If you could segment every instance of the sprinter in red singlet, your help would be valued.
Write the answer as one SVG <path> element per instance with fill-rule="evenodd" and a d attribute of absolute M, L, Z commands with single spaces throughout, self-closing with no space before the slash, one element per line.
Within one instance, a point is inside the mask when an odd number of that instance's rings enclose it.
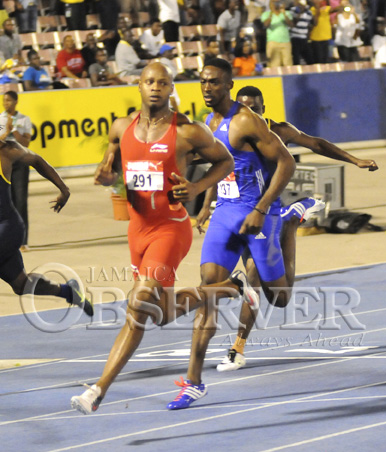
<path fill-rule="evenodd" d="M 127 190 L 130 215 L 128 235 L 132 263 L 136 276 L 134 288 L 130 295 L 126 322 L 119 334 L 111 351 L 102 375 L 98 382 L 82 394 L 71 399 L 72 407 L 87 415 L 96 410 L 111 384 L 138 347 L 143 336 L 146 321 L 150 315 L 157 324 L 165 324 L 182 314 L 206 303 L 208 299 L 208 288 L 222 288 L 222 295 L 234 296 L 242 293 L 245 299 L 248 295 L 249 288 L 229 279 L 219 284 L 192 289 L 185 289 L 175 294 L 177 304 L 181 305 L 181 310 L 168 309 L 170 298 L 165 288 L 174 286 L 175 273 L 179 264 L 189 250 L 192 239 L 192 230 L 189 217 L 186 210 L 181 203 L 192 200 L 199 194 L 228 175 L 234 168 L 233 158 L 223 144 L 216 140 L 205 125 L 190 121 L 185 115 L 171 111 L 169 107 L 169 98 L 173 91 L 173 81 L 171 71 L 159 62 L 147 66 L 142 73 L 139 86 L 142 99 L 141 111 L 114 121 L 109 136 L 110 142 L 103 161 L 95 175 L 96 184 L 111 185 L 118 178 L 114 168 L 115 158 L 121 148 L 122 169 Z M 200 377 L 204 358 L 197 357 L 194 370 L 188 373 L 188 380 L 182 383 L 182 396 L 186 402 L 185 408 L 208 392 Z M 195 153 L 213 164 L 201 180 L 192 184 L 182 176 Z"/>

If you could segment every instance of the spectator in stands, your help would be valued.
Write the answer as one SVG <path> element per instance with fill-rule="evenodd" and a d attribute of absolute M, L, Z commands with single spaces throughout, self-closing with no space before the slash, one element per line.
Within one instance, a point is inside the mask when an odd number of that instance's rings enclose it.
<path fill-rule="evenodd" d="M 107 30 L 111 30 L 115 28 L 118 20 L 118 16 L 120 11 L 120 2 L 117 0 L 99 0 L 97 3 L 97 10 L 99 14 L 102 29 Z"/>
<path fill-rule="evenodd" d="M 85 0 L 61 0 L 62 3 L 64 3 L 64 13 L 66 20 L 68 30 L 87 30 L 86 17 L 87 12 L 86 7 Z"/>
<path fill-rule="evenodd" d="M 115 58 L 119 72 L 119 75 L 123 76 L 134 75 L 140 75 L 143 67 L 147 65 L 147 61 L 141 60 L 132 45 L 134 38 L 131 30 L 128 29 L 123 32 L 123 36 L 116 49 L 115 54 Z"/>
<path fill-rule="evenodd" d="M 212 7 L 211 2 L 211 0 L 199 0 L 198 3 L 200 8 L 202 21 L 202 24 L 214 24 L 217 22 L 217 18 L 214 16 Z"/>
<path fill-rule="evenodd" d="M 3 26 L 4 34 L 0 38 L 0 50 L 3 54 L 5 59 L 12 59 L 17 60 L 19 64 L 24 63 L 21 53 L 22 46 L 22 42 L 19 35 L 15 31 L 15 21 L 10 18 L 3 21 Z"/>
<path fill-rule="evenodd" d="M 109 56 L 110 57 L 114 56 L 118 44 L 123 37 L 123 34 L 125 30 L 130 28 L 130 22 L 126 16 L 120 16 L 117 21 L 116 29 L 106 31 L 99 39 L 99 41 L 103 42 Z"/>
<path fill-rule="evenodd" d="M 74 40 L 71 35 L 64 36 L 63 45 L 63 49 L 58 53 L 56 62 L 58 70 L 63 77 L 75 78 L 75 79 L 87 77 L 87 71 L 85 71 L 85 63 L 81 53 L 78 49 L 76 49 Z"/>
<path fill-rule="evenodd" d="M 200 8 L 198 4 L 192 1 L 188 1 L 186 4 L 186 25 L 189 26 L 197 25 L 201 25 L 203 21 L 202 20 L 201 12 Z"/>
<path fill-rule="evenodd" d="M 25 91 L 32 91 L 43 90 L 52 88 L 52 79 L 48 73 L 41 66 L 41 60 L 39 54 L 34 50 L 30 50 L 27 55 L 30 67 L 24 72 L 23 77 L 23 83 Z"/>
<path fill-rule="evenodd" d="M 88 33 L 86 37 L 86 42 L 84 46 L 81 50 L 81 52 L 83 59 L 85 63 L 85 70 L 88 71 L 90 66 L 96 62 L 97 41 L 95 35 L 92 33 Z"/>
<path fill-rule="evenodd" d="M 205 49 L 204 56 L 204 67 L 208 64 L 210 60 L 218 57 L 220 53 L 220 47 L 216 37 L 214 36 L 208 38 L 207 43 L 207 48 Z"/>
<path fill-rule="evenodd" d="M 189 79 L 183 72 L 179 72 L 178 68 L 174 60 L 174 52 L 173 52 L 175 48 L 168 44 L 164 44 L 160 50 L 160 57 L 161 55 L 160 62 L 162 63 L 170 69 L 172 73 L 174 81 L 184 81 Z"/>
<path fill-rule="evenodd" d="M 166 42 L 175 42 L 179 41 L 180 14 L 177 0 L 158 0 L 159 12 L 159 18 L 161 21 L 165 39 Z"/>
<path fill-rule="evenodd" d="M 25 33 L 36 32 L 37 18 L 38 13 L 37 0 L 19 0 L 15 2 L 15 16 L 18 24 L 19 34 Z"/>
<path fill-rule="evenodd" d="M 301 64 L 301 59 L 303 59 L 306 64 L 312 64 L 312 53 L 308 41 L 310 30 L 312 29 L 314 22 L 314 17 L 310 9 L 307 4 L 307 0 L 295 0 L 294 5 L 290 10 L 293 16 L 293 21 L 294 25 L 290 30 L 291 43 L 292 47 L 293 64 L 297 65 Z"/>
<path fill-rule="evenodd" d="M 89 68 L 89 72 L 91 81 L 91 85 L 94 87 L 101 86 L 122 85 L 126 83 L 120 79 L 116 73 L 115 75 L 107 63 L 108 59 L 107 50 L 100 48 L 96 50 L 96 63 L 92 64 Z"/>
<path fill-rule="evenodd" d="M 337 25 L 335 37 L 335 44 L 337 47 L 340 60 L 346 62 L 359 61 L 360 58 L 358 50 L 358 46 L 363 44 L 359 37 L 360 29 L 359 30 L 360 18 L 356 13 L 354 7 L 349 4 L 348 0 L 341 0 L 341 10 L 337 15 Z"/>
<path fill-rule="evenodd" d="M 239 29 L 241 25 L 241 14 L 239 10 L 239 0 L 228 0 L 227 8 L 219 17 L 217 23 L 219 34 L 221 53 L 230 54 L 232 50 L 232 45 L 236 40 Z"/>
<path fill-rule="evenodd" d="M 164 33 L 162 29 L 161 23 L 159 19 L 155 18 L 156 19 L 151 19 L 150 24 L 150 28 L 144 31 L 140 38 L 140 41 L 148 52 L 152 57 L 156 57 L 159 53 L 160 49 L 164 42 Z"/>
<path fill-rule="evenodd" d="M 218 20 L 220 16 L 227 8 L 227 0 L 212 0 L 211 3 L 213 13 L 215 18 L 215 22 L 212 23 L 217 23 Z"/>
<path fill-rule="evenodd" d="M 267 38 L 266 53 L 269 67 L 288 66 L 293 65 L 291 43 L 289 29 L 293 26 L 292 13 L 285 10 L 285 6 L 283 2 L 279 0 L 270 0 L 270 10 L 263 13 L 261 19 L 267 31 Z"/>
<path fill-rule="evenodd" d="M 377 20 L 376 33 L 373 37 L 371 41 L 372 49 L 373 47 L 373 52 L 376 53 L 385 43 L 386 45 L 386 21 L 384 17 L 378 17 Z"/>
<path fill-rule="evenodd" d="M 331 8 L 328 0 L 314 0 L 314 7 L 310 8 L 314 16 L 314 27 L 311 31 L 310 36 L 313 58 L 313 62 L 324 64 L 328 62 L 329 54 L 329 43 L 332 38 L 332 28 L 330 18 L 331 14 L 339 10 L 339 8 Z"/>
<path fill-rule="evenodd" d="M 257 61 L 253 54 L 252 43 L 248 39 L 244 39 L 235 49 L 235 58 L 233 61 L 233 76 L 251 76 L 256 75 L 256 67 Z"/>

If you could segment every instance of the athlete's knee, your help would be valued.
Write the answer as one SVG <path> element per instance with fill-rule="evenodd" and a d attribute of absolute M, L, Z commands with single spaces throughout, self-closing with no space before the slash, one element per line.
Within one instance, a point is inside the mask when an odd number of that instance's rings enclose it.
<path fill-rule="evenodd" d="M 219 283 L 227 278 L 222 278 L 218 273 L 218 272 L 214 267 L 213 269 L 209 268 L 205 268 L 205 269 L 201 268 L 201 284 L 204 285 Z"/>
<path fill-rule="evenodd" d="M 290 300 L 291 296 L 291 291 L 289 290 L 283 290 L 277 289 L 272 290 L 270 289 L 266 295 L 269 302 L 271 304 L 276 307 L 281 308 L 285 308 L 288 304 Z"/>

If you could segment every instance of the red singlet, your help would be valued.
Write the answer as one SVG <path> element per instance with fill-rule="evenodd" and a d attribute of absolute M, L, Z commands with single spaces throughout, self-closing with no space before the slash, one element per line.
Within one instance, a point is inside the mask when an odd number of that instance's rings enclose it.
<path fill-rule="evenodd" d="M 178 265 L 188 252 L 192 241 L 192 229 L 188 213 L 181 203 L 175 201 L 172 194 L 172 187 L 176 184 L 172 178 L 171 173 L 180 174 L 176 164 L 175 154 L 177 131 L 177 113 L 174 113 L 172 122 L 163 136 L 158 141 L 146 143 L 138 139 L 135 134 L 135 129 L 139 120 L 140 114 L 133 120 L 124 133 L 121 142 L 121 152 L 123 173 L 128 192 L 128 206 L 130 214 L 128 236 L 133 272 L 149 279 L 155 279 L 164 287 L 170 287 L 174 285 Z"/>

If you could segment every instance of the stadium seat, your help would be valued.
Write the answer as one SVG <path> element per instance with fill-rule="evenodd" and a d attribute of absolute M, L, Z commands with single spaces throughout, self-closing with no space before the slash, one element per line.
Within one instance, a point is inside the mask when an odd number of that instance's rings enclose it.
<path fill-rule="evenodd" d="M 59 26 L 56 16 L 38 16 L 37 21 L 37 30 L 38 32 L 57 31 Z"/>
<path fill-rule="evenodd" d="M 5 84 L 1 84 L 0 87 L 0 94 L 3 94 L 8 91 L 23 92 L 23 87 L 21 83 L 7 83 Z"/>
<path fill-rule="evenodd" d="M 148 12 L 144 12 L 140 11 L 138 13 L 140 25 L 143 27 L 147 26 L 148 25 L 150 20 L 150 16 Z"/>
<path fill-rule="evenodd" d="M 59 15 L 55 17 L 57 17 L 58 27 L 60 31 L 67 29 L 67 23 L 64 15 Z"/>
<path fill-rule="evenodd" d="M 283 73 L 282 68 L 280 67 L 267 67 L 263 69 L 263 75 L 266 76 L 275 76 L 282 75 Z"/>
<path fill-rule="evenodd" d="M 61 43 L 59 37 L 58 32 L 44 32 L 40 33 L 36 33 L 36 40 L 39 47 L 40 48 L 55 48 L 58 50 L 62 49 L 61 48 Z"/>
<path fill-rule="evenodd" d="M 87 29 L 100 29 L 101 27 L 100 19 L 99 14 L 87 14 L 86 17 L 86 21 Z"/>
<path fill-rule="evenodd" d="M 190 56 L 201 55 L 203 52 L 203 47 L 201 42 L 199 41 L 184 41 L 177 43 L 178 53 L 185 56 Z"/>
<path fill-rule="evenodd" d="M 64 78 L 60 81 L 65 84 L 70 88 L 72 89 L 81 88 L 89 88 L 91 87 L 91 83 L 90 79 L 86 78 L 78 79 Z"/>
<path fill-rule="evenodd" d="M 199 56 L 193 56 L 191 57 L 175 58 L 175 61 L 177 65 L 179 72 L 183 72 L 185 70 L 193 70 L 202 71 L 203 65 L 203 59 Z"/>
<path fill-rule="evenodd" d="M 200 40 L 201 38 L 201 31 L 200 26 L 192 25 L 194 26 L 180 26 L 180 33 L 181 39 L 187 41 Z"/>
<path fill-rule="evenodd" d="M 28 48 L 28 49 L 32 48 L 36 50 L 40 49 L 37 41 L 37 38 L 35 33 L 26 33 L 21 35 L 20 36 L 22 41 L 23 47 L 24 48 Z"/>
<path fill-rule="evenodd" d="M 206 24 L 208 25 L 203 25 L 199 26 L 202 37 L 207 38 L 213 36 L 217 36 L 218 33 L 217 26 L 216 24 Z"/>
<path fill-rule="evenodd" d="M 361 58 L 362 59 L 368 60 L 372 60 L 374 53 L 372 47 L 373 46 L 360 46 L 359 48 L 358 46 L 358 51 Z"/>

